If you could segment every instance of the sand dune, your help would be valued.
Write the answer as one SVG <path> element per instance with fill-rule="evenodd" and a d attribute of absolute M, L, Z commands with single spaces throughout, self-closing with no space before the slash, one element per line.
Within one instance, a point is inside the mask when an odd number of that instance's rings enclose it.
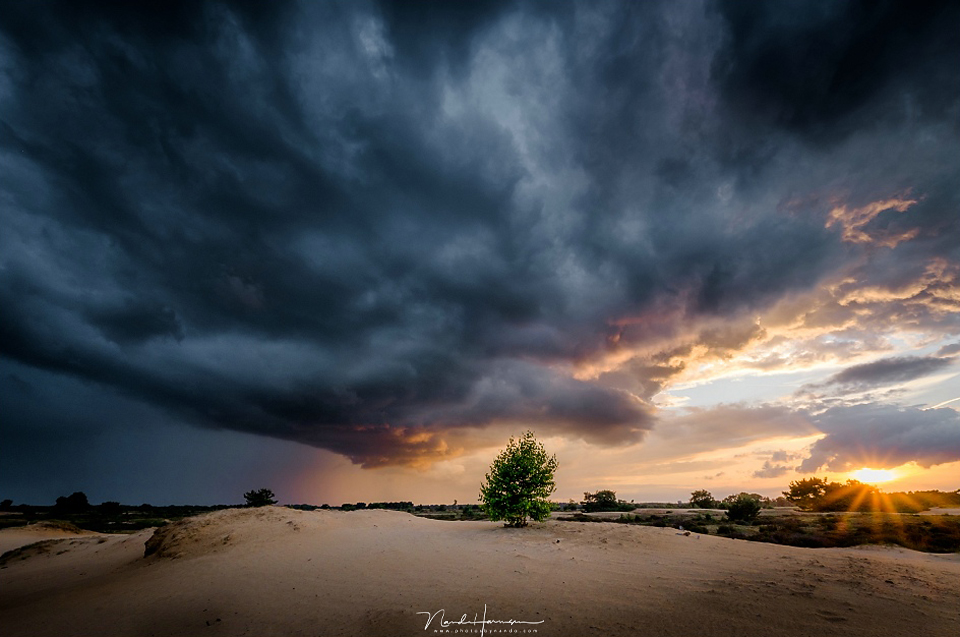
<path fill-rule="evenodd" d="M 25 526 L 9 528 L 0 530 L 0 555 L 17 548 L 45 540 L 57 540 L 69 538 L 92 536 L 97 534 L 68 525 L 60 524 L 37 523 Z"/>
<path fill-rule="evenodd" d="M 434 635 L 440 627 L 440 614 L 426 630 L 427 614 L 443 610 L 446 621 L 486 616 L 488 620 L 542 622 L 513 625 L 513 630 L 535 630 L 538 637 L 569 635 L 763 635 L 957 635 L 960 631 L 960 555 L 937 556 L 890 548 L 802 549 L 719 538 L 678 535 L 673 528 L 549 522 L 519 531 L 488 522 L 440 522 L 389 511 L 306 512 L 270 507 L 216 512 L 134 535 L 73 537 L 26 548 L 0 564 L 0 626 L 5 637 L 60 635 Z M 449 625 L 447 634 L 471 634 L 480 634 L 480 626 Z M 485 634 L 507 634 L 508 624 L 487 624 Z"/>

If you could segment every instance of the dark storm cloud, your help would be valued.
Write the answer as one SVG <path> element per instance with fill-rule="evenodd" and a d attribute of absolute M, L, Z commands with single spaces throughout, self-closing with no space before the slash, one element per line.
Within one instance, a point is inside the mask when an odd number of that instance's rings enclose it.
<path fill-rule="evenodd" d="M 942 78 L 958 44 L 944 36 L 956 11 L 924 8 L 900 21 L 903 4 L 701 6 L 693 3 L 159 3 L 74 3 L 10 4 L 0 25 L 0 178 L 4 232 L 0 238 L 0 347 L 5 358 L 88 381 L 195 424 L 258 433 L 334 450 L 368 466 L 415 462 L 453 452 L 445 434 L 461 427 L 527 423 L 604 444 L 636 443 L 655 423 L 651 397 L 683 368 L 660 353 L 595 379 L 573 377 L 573 366 L 677 333 L 678 325 L 756 313 L 785 294 L 811 290 L 827 275 L 860 262 L 861 252 L 824 223 L 838 191 L 858 207 L 913 186 L 919 200 L 908 212 L 873 217 L 888 237 L 919 229 L 895 254 L 878 254 L 864 284 L 920 269 L 930 258 L 955 258 L 956 169 L 942 128 L 954 126 L 958 87 Z M 700 345 L 720 358 L 763 333 L 753 325 L 694 329 L 680 352 Z M 889 103 L 895 94 L 914 106 L 858 129 L 853 116 Z M 863 47 L 863 76 L 854 87 L 846 85 Z M 780 60 L 796 71 L 771 78 L 766 66 Z M 755 131 L 743 124 L 743 103 L 759 118 Z M 813 143 L 836 132 L 830 154 Z M 839 87 L 814 81 L 829 76 Z"/>
<path fill-rule="evenodd" d="M 855 384 L 876 385 L 909 381 L 938 371 L 949 365 L 951 361 L 934 357 L 892 357 L 850 367 L 832 376 L 828 382 L 838 384 Z"/>
<path fill-rule="evenodd" d="M 713 71 L 725 100 L 729 102 L 735 114 L 748 117 L 750 126 L 762 125 L 785 129 L 820 143 L 835 143 L 862 127 L 864 119 L 897 117 L 905 105 L 918 118 L 941 119 L 956 110 L 955 94 L 940 88 L 956 79 L 954 62 L 946 52 L 956 50 L 955 28 L 960 22 L 960 7 L 948 1 L 913 3 L 892 1 L 810 2 L 791 0 L 785 2 L 750 4 L 729 0 L 713 5 L 728 26 L 723 46 L 713 61 Z"/>
<path fill-rule="evenodd" d="M 832 376 L 822 383 L 806 386 L 805 390 L 824 388 L 833 386 L 845 392 L 857 392 L 887 385 L 903 383 L 935 373 L 948 367 L 953 361 L 948 358 L 907 356 L 884 358 L 868 363 L 851 366 Z"/>
<path fill-rule="evenodd" d="M 95 308 L 88 318 L 90 323 L 98 327 L 107 338 L 119 344 L 140 342 L 152 337 L 171 337 L 179 339 L 183 336 L 182 329 L 175 312 L 170 307 L 143 305 L 129 305 L 112 308 Z"/>

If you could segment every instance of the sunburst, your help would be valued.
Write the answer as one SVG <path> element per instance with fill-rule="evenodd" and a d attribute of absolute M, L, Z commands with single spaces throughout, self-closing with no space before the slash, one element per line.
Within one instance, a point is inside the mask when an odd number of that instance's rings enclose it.
<path fill-rule="evenodd" d="M 877 484 L 887 482 L 894 479 L 898 476 L 894 470 L 886 469 L 874 469 L 865 467 L 850 473 L 850 477 L 861 482 L 869 484 Z"/>

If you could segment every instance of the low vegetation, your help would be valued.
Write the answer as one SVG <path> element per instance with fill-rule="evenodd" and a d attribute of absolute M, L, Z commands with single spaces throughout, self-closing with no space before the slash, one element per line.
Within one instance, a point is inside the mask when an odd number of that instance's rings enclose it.
<path fill-rule="evenodd" d="M 56 506 L 39 506 L 22 504 L 11 506 L 4 516 L 0 516 L 0 528 L 8 528 L 40 523 L 68 528 L 76 528 L 105 533 L 130 533 L 146 528 L 162 526 L 167 523 L 211 511 L 231 508 L 231 505 L 202 506 L 192 505 L 154 506 L 149 504 L 133 505 L 124 505 L 114 502 L 108 502 L 101 505 L 89 505 L 81 509 L 65 510 Z"/>
<path fill-rule="evenodd" d="M 773 499 L 763 496 L 757 493 L 751 493 L 741 492 L 737 494 L 731 494 L 720 500 L 715 499 L 709 491 L 705 490 L 695 490 L 691 495 L 689 501 L 691 508 L 710 509 L 722 509 L 727 510 L 737 502 L 741 502 L 748 498 L 757 502 L 762 509 L 771 509 L 777 506 L 790 506 L 791 504 L 786 498 L 780 497 Z"/>
<path fill-rule="evenodd" d="M 660 514 L 648 513 L 624 514 L 617 518 L 604 518 L 581 513 L 558 517 L 561 521 L 632 524 L 665 528 L 670 527 L 693 533 L 811 548 L 845 547 L 866 544 L 896 545 L 915 550 L 936 553 L 960 552 L 960 517 L 949 515 L 924 515 L 874 512 L 860 513 L 826 514 L 800 511 L 786 512 L 781 510 L 757 517 L 751 521 L 729 519 L 729 514 L 717 515 L 707 512 L 693 514 L 678 512 Z"/>
<path fill-rule="evenodd" d="M 581 505 L 582 510 L 589 512 L 632 511 L 637 506 L 633 503 L 629 503 L 618 499 L 615 492 L 611 490 L 603 490 L 592 493 L 584 492 L 584 499 Z"/>
<path fill-rule="evenodd" d="M 235 508 L 242 505 L 182 505 L 156 506 L 146 503 L 138 505 L 125 505 L 115 501 L 107 501 L 97 505 L 91 504 L 84 492 L 76 492 L 68 496 L 58 497 L 54 506 L 42 506 L 23 504 L 15 505 L 7 499 L 1 503 L 0 528 L 8 528 L 40 523 L 48 526 L 66 529 L 81 529 L 103 533 L 131 533 L 147 528 L 159 527 L 175 521 L 213 511 Z M 261 506 L 275 502 L 273 492 L 268 489 L 262 489 L 244 494 L 247 506 Z"/>

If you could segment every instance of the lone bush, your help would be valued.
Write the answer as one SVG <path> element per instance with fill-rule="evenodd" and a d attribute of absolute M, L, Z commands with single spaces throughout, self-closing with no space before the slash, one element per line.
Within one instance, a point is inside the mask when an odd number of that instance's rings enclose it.
<path fill-rule="evenodd" d="M 581 505 L 582 509 L 586 512 L 613 511 L 632 511 L 637 508 L 636 504 L 623 501 L 618 499 L 615 492 L 611 490 L 601 490 L 592 494 L 587 492 L 584 493 L 584 499 Z"/>
<path fill-rule="evenodd" d="M 618 500 L 615 492 L 611 490 L 601 490 L 591 494 L 592 493 L 584 492 L 584 498 L 582 505 L 583 510 L 587 512 L 606 511 L 614 511 L 618 510 Z"/>
<path fill-rule="evenodd" d="M 759 500 L 749 494 L 741 493 L 729 504 L 726 513 L 727 518 L 732 521 L 749 522 L 757 518 L 761 509 L 761 504 Z"/>
<path fill-rule="evenodd" d="M 507 446 L 493 462 L 481 488 L 479 499 L 485 512 L 491 521 L 505 520 L 506 526 L 519 527 L 527 526 L 527 517 L 540 522 L 550 516 L 551 506 L 547 498 L 555 491 L 554 474 L 558 464 L 555 456 L 548 456 L 541 443 L 536 440 L 532 431 L 528 431 L 518 440 L 511 438 Z"/>
<path fill-rule="evenodd" d="M 255 491 L 250 491 L 243 494 L 248 507 L 259 507 L 277 504 L 274 494 L 270 489 L 263 488 Z"/>

